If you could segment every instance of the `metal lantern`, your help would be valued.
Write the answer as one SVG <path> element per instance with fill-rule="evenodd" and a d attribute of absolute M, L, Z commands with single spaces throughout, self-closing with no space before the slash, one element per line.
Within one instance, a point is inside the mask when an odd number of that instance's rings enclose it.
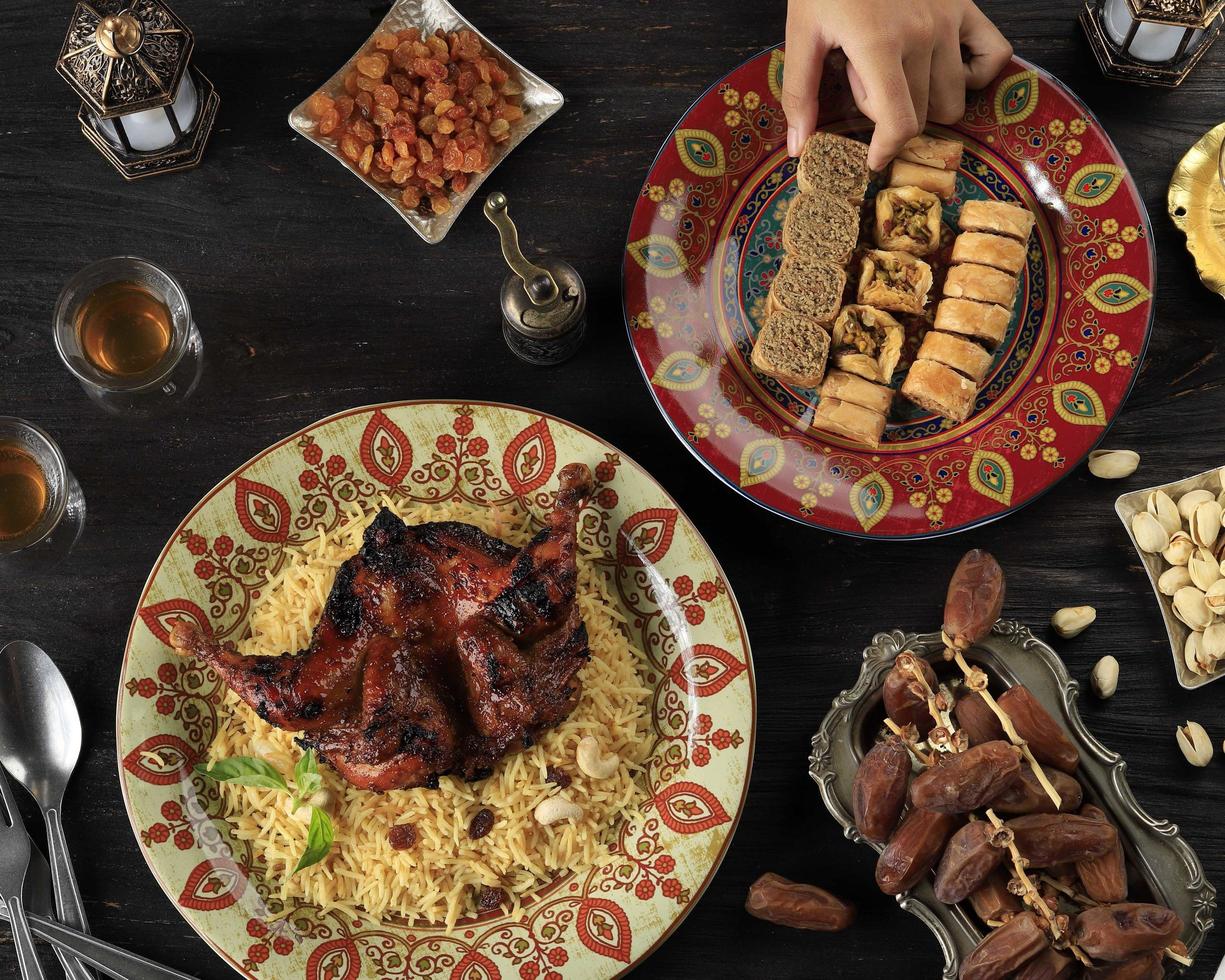
<path fill-rule="evenodd" d="M 1079 17 L 1102 72 L 1107 76 L 1149 85 L 1172 87 L 1179 85 L 1215 40 L 1221 29 L 1221 15 L 1225 0 L 1088 0 Z"/>
<path fill-rule="evenodd" d="M 83 100 L 78 115 L 82 133 L 127 180 L 190 169 L 199 163 L 215 120 L 219 99 L 209 80 L 190 63 L 195 37 L 183 21 L 160 0 L 84 0 L 77 4 L 55 68 Z"/>

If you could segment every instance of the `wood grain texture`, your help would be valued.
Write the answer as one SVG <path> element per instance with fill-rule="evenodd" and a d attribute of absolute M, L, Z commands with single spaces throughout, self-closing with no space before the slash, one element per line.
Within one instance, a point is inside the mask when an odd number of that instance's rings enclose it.
<path fill-rule="evenodd" d="M 113 718 L 117 672 L 136 598 L 156 554 L 181 517 L 221 475 L 308 421 L 363 403 L 406 398 L 489 398 L 554 412 L 602 435 L 660 477 L 706 536 L 738 592 L 754 646 L 760 705 L 759 745 L 747 811 L 718 878 L 673 938 L 639 970 L 641 976 L 930 977 L 938 972 L 938 949 L 924 926 L 874 890 L 871 851 L 844 841 L 805 772 L 809 738 L 833 697 L 856 677 L 860 650 L 878 628 L 936 629 L 946 577 L 966 547 L 990 548 L 1010 575 L 1005 614 L 1042 627 L 1056 606 L 1093 603 L 1100 619 L 1084 636 L 1054 644 L 1082 680 L 1098 657 L 1112 652 L 1123 666 L 1118 695 L 1106 705 L 1085 698 L 1089 727 L 1129 759 L 1132 785 L 1145 807 L 1180 824 L 1218 885 L 1225 885 L 1225 782 L 1220 761 L 1203 771 L 1184 764 L 1172 732 L 1188 716 L 1224 737 L 1225 684 L 1190 694 L 1177 687 L 1158 611 L 1111 507 L 1115 494 L 1225 463 L 1225 367 L 1218 356 L 1225 305 L 1202 287 L 1163 206 L 1168 178 L 1184 149 L 1225 116 L 1225 41 L 1216 47 L 1179 91 L 1159 92 L 1118 85 L 1099 76 L 1069 0 L 984 4 L 1022 55 L 1061 77 L 1100 117 L 1134 173 L 1153 218 L 1159 269 L 1157 328 L 1136 389 L 1107 444 L 1140 450 L 1141 470 L 1122 485 L 1096 481 L 1081 468 L 1036 504 L 1003 522 L 950 539 L 894 546 L 839 539 L 789 524 L 749 504 L 709 477 L 661 421 L 629 352 L 620 310 L 619 268 L 630 210 L 652 158 L 679 116 L 715 77 L 783 36 L 785 4 L 701 0 L 507 3 L 468 0 L 461 6 L 484 31 L 565 93 L 568 105 L 504 163 L 488 187 L 505 189 L 529 249 L 567 258 L 584 274 L 590 291 L 589 340 L 574 361 L 546 372 L 516 362 L 500 340 L 496 297 L 503 273 L 494 233 L 472 207 L 441 246 L 428 248 L 350 175 L 287 128 L 287 111 L 341 63 L 374 26 L 387 5 L 321 0 L 257 3 L 174 0 L 175 8 L 197 32 L 196 60 L 221 92 L 220 118 L 203 166 L 193 173 L 125 185 L 76 131 L 74 97 L 52 70 L 70 8 L 0 2 L 0 227 L 6 247 L 0 274 L 0 412 L 36 419 L 59 439 L 89 501 L 87 532 L 67 567 L 0 586 L 0 641 L 28 637 L 52 652 L 80 701 L 86 734 L 82 765 L 67 797 L 66 822 L 90 919 L 97 934 L 208 980 L 234 975 L 190 930 L 148 872 L 123 810 L 116 773 Z M 63 282 L 86 262 L 121 252 L 143 255 L 170 268 L 185 285 L 206 343 L 207 374 L 187 409 L 157 427 L 112 419 L 96 411 L 58 361 L 49 335 L 52 307 Z M 839 936 L 791 931 L 747 917 L 742 908 L 748 884 L 765 870 L 822 885 L 858 903 L 860 923 Z M 1191 977 L 1210 978 L 1225 949 L 1225 933 L 1214 932 Z M 17 975 L 8 937 L 0 939 L 0 977 Z"/>

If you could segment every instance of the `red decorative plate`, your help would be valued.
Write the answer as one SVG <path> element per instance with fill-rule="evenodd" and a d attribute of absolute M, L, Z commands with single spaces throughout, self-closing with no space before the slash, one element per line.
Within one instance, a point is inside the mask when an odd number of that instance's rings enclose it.
<path fill-rule="evenodd" d="M 633 461 L 593 435 L 554 416 L 491 403 L 403 402 L 357 408 L 320 421 L 277 443 L 226 477 L 189 512 L 162 550 L 140 597 L 125 651 L 116 709 L 120 786 L 143 855 L 165 892 L 191 926 L 247 980 L 328 980 L 450 978 L 454 980 L 571 980 L 619 976 L 643 960 L 675 929 L 714 876 L 742 811 L 752 762 L 757 707 L 751 657 L 736 599 L 702 537 L 665 491 Z M 510 505 L 538 516 L 552 507 L 558 469 L 570 461 L 587 462 L 599 489 L 582 514 L 578 532 L 584 555 L 601 570 L 631 642 L 643 652 L 655 746 L 645 764 L 643 820 L 619 826 L 609 863 L 558 876 L 525 898 L 522 919 L 497 911 L 461 918 L 454 931 L 394 914 L 378 917 L 281 898 L 280 883 L 253 844 L 235 834 L 215 785 L 192 771 L 217 732 L 225 689 L 214 672 L 171 652 L 168 631 L 181 618 L 209 624 L 222 639 L 242 638 L 261 590 L 295 550 L 338 525 L 357 503 L 373 509 L 384 496 L 401 502 Z"/>
<path fill-rule="evenodd" d="M 898 399 L 882 447 L 876 452 L 808 427 L 816 394 L 760 375 L 751 368 L 750 355 L 769 286 L 782 253 L 781 223 L 794 188 L 795 165 L 785 152 L 785 118 L 779 102 L 784 54 L 779 48 L 764 51 L 725 76 L 698 99 L 665 142 L 648 175 L 632 217 L 623 269 L 624 311 L 632 347 L 660 410 L 680 437 L 714 474 L 752 501 L 796 521 L 855 536 L 910 538 L 952 533 L 995 519 L 1035 499 L 1070 471 L 1102 438 L 1133 384 L 1150 335 L 1155 267 L 1147 212 L 1117 150 L 1087 108 L 1054 77 L 1017 58 L 971 102 L 960 124 L 928 130 L 962 140 L 967 145 L 955 195 L 944 218 L 953 227 L 962 201 L 978 197 L 1022 202 L 1038 216 L 1013 321 L 968 422 L 953 425 Z M 862 134 L 866 124 L 853 108 L 843 74 L 829 70 L 822 96 L 822 128 Z M 910 336 L 902 366 L 909 362 L 919 338 Z"/>

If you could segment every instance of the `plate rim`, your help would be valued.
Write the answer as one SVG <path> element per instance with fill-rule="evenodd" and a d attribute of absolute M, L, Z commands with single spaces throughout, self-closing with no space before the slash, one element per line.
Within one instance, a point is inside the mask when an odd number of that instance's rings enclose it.
<path fill-rule="evenodd" d="M 1148 320 L 1132 374 L 1113 417 L 1109 418 L 1098 437 L 1074 463 L 1028 499 L 954 528 L 944 528 L 907 534 L 881 534 L 827 526 L 785 511 L 751 494 L 722 473 L 688 440 L 661 402 L 633 339 L 633 330 L 626 301 L 627 254 L 638 204 L 631 208 L 621 260 L 621 312 L 632 356 L 655 406 L 670 431 L 717 481 L 751 503 L 790 522 L 822 532 L 859 540 L 897 542 L 932 540 L 975 530 L 1017 513 L 1040 500 L 1066 480 L 1102 444 L 1133 394 L 1151 342 L 1155 321 L 1158 274 L 1151 216 L 1137 184 L 1120 150 L 1097 116 L 1072 89 L 1048 71 L 1015 53 L 1006 66 L 987 87 L 1018 65 L 1053 83 L 1097 126 L 1106 145 L 1123 164 L 1127 184 L 1132 188 L 1139 212 L 1148 233 L 1145 237 L 1151 272 Z M 645 184 L 689 114 L 728 78 L 748 64 L 774 51 L 785 51 L 785 43 L 775 43 L 759 50 L 729 69 L 704 88 L 681 114 L 660 145 L 646 170 Z"/>
<path fill-rule="evenodd" d="M 692 898 L 640 955 L 609 976 L 615 980 L 629 974 L 657 951 L 680 927 L 712 885 L 733 842 L 747 804 L 755 760 L 759 719 L 756 675 L 748 629 L 738 599 L 721 563 L 695 522 L 656 477 L 631 456 L 584 427 L 546 411 L 510 403 L 479 399 L 446 399 L 428 398 L 369 403 L 334 412 L 299 428 L 248 458 L 205 491 L 169 534 L 136 598 L 138 611 L 180 530 L 224 487 L 252 465 L 301 436 L 331 422 L 363 413 L 397 408 L 457 405 L 507 410 L 540 417 L 572 429 L 616 453 L 645 477 L 688 523 L 727 587 L 727 593 L 741 633 L 749 691 L 750 721 L 744 777 L 739 799 L 724 841 Z M 124 703 L 124 686 L 138 615 L 133 613 L 119 669 L 115 713 L 115 751 L 121 798 L 134 841 L 157 885 L 179 916 L 205 944 L 241 977 L 254 980 L 261 978 L 246 971 L 183 911 L 152 860 L 152 851 L 140 845 L 140 836 L 124 773 L 121 723 Z"/>

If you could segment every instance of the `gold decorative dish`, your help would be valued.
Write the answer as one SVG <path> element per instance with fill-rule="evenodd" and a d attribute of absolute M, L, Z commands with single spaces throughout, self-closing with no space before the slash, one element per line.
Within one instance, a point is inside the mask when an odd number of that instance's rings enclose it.
<path fill-rule="evenodd" d="M 1194 258 L 1199 276 L 1208 288 L 1225 297 L 1225 122 L 1207 133 L 1189 150 L 1176 167 L 1168 192 L 1168 211 L 1175 224 L 1186 236 L 1188 249 Z"/>
<path fill-rule="evenodd" d="M 444 238 L 464 207 L 475 195 L 482 183 L 505 157 L 532 132 L 563 106 L 564 99 L 560 91 L 523 66 L 469 22 L 446 0 L 397 0 L 376 28 L 346 63 L 326 82 L 315 90 L 334 96 L 343 94 L 344 77 L 377 34 L 417 28 L 425 35 L 439 29 L 449 32 L 467 29 L 478 35 L 486 47 L 521 86 L 524 117 L 511 125 L 509 138 L 500 145 L 488 169 L 472 174 L 463 192 L 449 193 L 450 209 L 438 215 L 402 206 L 396 185 L 380 186 L 362 176 L 341 153 L 337 139 L 319 135 L 314 119 L 307 110 L 308 97 L 291 111 L 288 121 L 291 128 L 328 153 L 397 212 L 427 243 L 436 244 Z"/>

